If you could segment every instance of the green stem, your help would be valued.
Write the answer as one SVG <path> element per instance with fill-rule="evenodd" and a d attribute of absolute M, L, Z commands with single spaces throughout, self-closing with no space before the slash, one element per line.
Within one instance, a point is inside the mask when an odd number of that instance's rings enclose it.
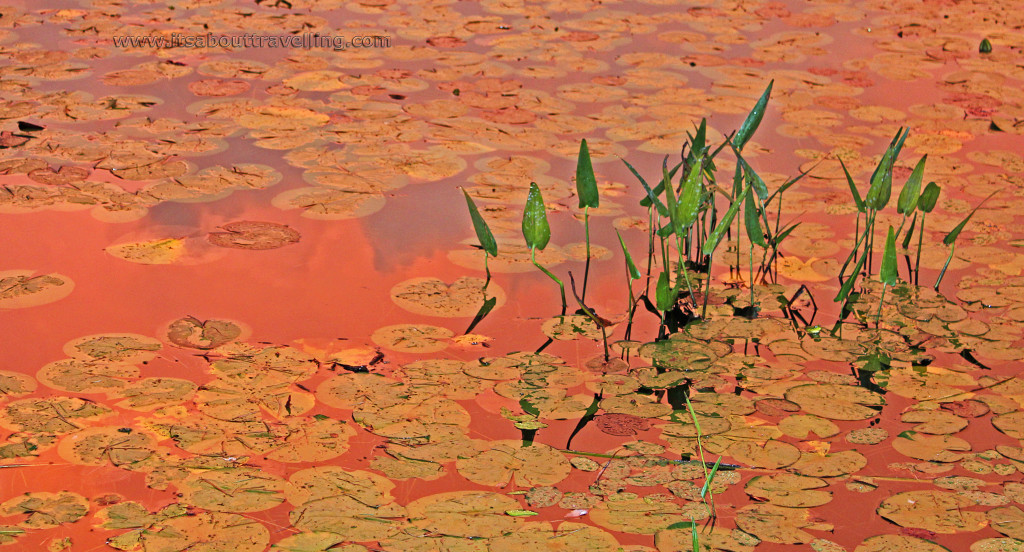
<path fill-rule="evenodd" d="M 566 301 L 564 285 L 561 280 L 552 273 L 537 262 L 535 256 L 536 248 L 531 248 L 531 262 L 545 274 L 559 285 L 560 289 L 562 309 L 561 310 L 563 316 L 567 309 L 567 303 Z"/>
<path fill-rule="evenodd" d="M 876 328 L 878 328 L 880 321 L 880 317 L 886 291 L 887 285 L 883 283 L 883 288 L 876 316 Z"/>
<path fill-rule="evenodd" d="M 920 264 L 921 256 L 921 250 L 923 242 L 923 235 L 925 224 L 926 213 L 922 212 L 922 223 L 920 227 L 918 247 L 916 255 L 915 276 L 914 282 L 917 286 L 919 283 Z"/>
<path fill-rule="evenodd" d="M 934 285 L 934 290 L 938 291 L 939 286 L 950 263 L 954 253 L 955 249 L 955 241 L 951 245 L 950 253 Z"/>
<path fill-rule="evenodd" d="M 586 251 L 586 258 L 584 278 L 582 288 L 581 299 L 585 300 L 590 266 L 591 258 L 591 247 L 589 231 L 589 206 L 585 206 L 584 209 L 585 229 Z"/>
<path fill-rule="evenodd" d="M 487 288 L 491 279 L 491 273 L 489 272 L 488 261 L 489 255 L 485 249 L 484 253 L 485 257 L 485 268 L 486 278 L 485 283 L 483 287 L 483 291 L 486 291 Z"/>
<path fill-rule="evenodd" d="M 753 256 L 754 244 L 752 240 L 751 242 L 749 250 L 750 282 L 749 281 L 750 288 L 750 305 L 752 310 L 754 306 L 754 293 L 755 279 L 753 266 L 754 264 L 754 260 Z"/>

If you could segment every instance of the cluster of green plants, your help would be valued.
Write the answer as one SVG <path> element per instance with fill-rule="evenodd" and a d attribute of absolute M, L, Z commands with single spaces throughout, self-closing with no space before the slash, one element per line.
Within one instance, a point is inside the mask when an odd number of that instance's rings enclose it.
<path fill-rule="evenodd" d="M 666 155 L 656 185 L 652 186 L 627 160 L 622 160 L 644 190 L 639 203 L 647 209 L 648 224 L 646 274 L 642 273 L 621 235 L 617 233 L 624 261 L 629 306 L 626 339 L 630 336 L 635 313 L 641 305 L 659 317 L 658 341 L 664 340 L 689 324 L 706 318 L 717 250 L 728 240 L 735 244 L 736 260 L 731 273 L 739 273 L 741 247 L 746 247 L 749 258 L 749 305 L 735 309 L 734 315 L 751 319 L 759 317 L 761 307 L 754 288 L 777 282 L 781 243 L 802 223 L 783 220 L 783 194 L 814 168 L 789 179 L 772 191 L 743 155 L 743 150 L 760 125 L 768 105 L 773 83 L 769 84 L 739 128 L 716 146 L 709 143 L 706 118 L 687 137 L 678 162 L 670 166 Z M 867 191 L 863 196 L 844 162 L 840 160 L 856 209 L 855 242 L 842 265 L 839 276 L 840 290 L 833 300 L 843 304 L 842 314 L 830 333 L 841 338 L 842 323 L 860 296 L 855 285 L 873 277 L 878 215 L 888 208 L 893 190 L 893 170 L 910 130 L 901 128 L 890 142 L 869 179 Z M 883 287 L 874 322 L 878 325 L 886 290 L 900 282 L 897 242 L 907 251 L 917 230 L 916 261 L 912 264 L 907 253 L 907 284 L 919 284 L 926 218 L 938 201 L 941 189 L 934 181 L 922 186 L 927 155 L 920 158 L 896 199 L 895 212 L 902 217 L 898 226 L 887 228 L 876 277 Z M 597 182 L 586 139 L 580 142 L 575 179 L 579 208 L 583 210 L 587 254 L 582 291 L 579 295 L 570 271 L 571 292 L 579 308 L 575 314 L 586 316 L 602 330 L 606 363 L 610 356 L 604 322 L 586 303 L 586 289 L 591 259 L 589 210 L 600 206 Z M 522 232 L 534 265 L 559 286 L 563 316 L 568 308 L 563 280 L 536 261 L 536 251 L 545 249 L 552 236 L 540 187 L 531 182 L 522 220 Z M 709 489 L 722 458 L 713 464 L 705 460 L 698 419 L 690 402 L 691 384 L 682 384 L 684 402 L 697 431 L 697 448 L 706 477 L 701 496 L 714 509 Z M 465 197 L 485 260 L 498 254 L 497 242 L 468 193 Z M 981 203 L 942 239 L 950 253 L 933 286 L 938 289 L 954 253 L 957 239 Z M 718 155 L 728 147 L 736 159 L 729 178 L 719 180 Z M 784 308 L 791 309 L 797 297 L 810 289 L 803 285 L 793 297 L 781 300 Z M 801 330 L 816 339 L 824 329 L 806 323 Z M 573 435 L 597 412 L 597 397 Z M 534 420 L 538 413 L 527 402 L 522 409 Z M 647 280 L 642 292 L 637 295 L 634 286 L 637 280 Z M 491 309 L 485 301 L 474 324 Z M 694 550 L 699 549 L 697 527 L 693 526 Z M 870 370 L 885 368 L 884 363 L 875 363 Z"/>
<path fill-rule="evenodd" d="M 633 283 L 644 278 L 620 233 L 618 237 L 625 263 L 629 305 L 627 329 L 631 327 L 638 305 L 651 305 L 661 320 L 660 339 L 695 319 L 706 318 L 715 254 L 727 237 L 735 240 L 737 270 L 744 238 L 749 254 L 750 305 L 735 314 L 755 319 L 761 310 L 754 293 L 756 285 L 777 281 L 780 244 L 802 223 L 794 221 L 782 226 L 784 193 L 811 171 L 799 174 L 772 191 L 742 154 L 744 148 L 761 123 L 774 85 L 770 83 L 740 126 L 715 148 L 708 142 L 705 118 L 682 146 L 681 160 L 670 167 L 666 155 L 658 182 L 654 187 L 627 160 L 622 161 L 644 189 L 639 204 L 647 209 L 649 225 L 646 274 L 648 284 L 639 296 L 634 292 Z M 893 169 L 910 130 L 901 128 L 883 153 L 863 196 L 840 158 L 857 212 L 854 246 L 843 262 L 839 277 L 841 288 L 833 301 L 846 303 L 860 278 L 872 277 L 877 215 L 889 206 L 893 185 Z M 917 228 L 916 264 L 908 264 L 908 280 L 918 284 L 926 217 L 936 205 L 941 189 L 934 181 L 921 186 L 927 157 L 923 155 L 904 184 L 896 202 L 896 213 L 903 216 L 898 227 L 888 229 L 877 277 L 888 288 L 899 280 L 896 243 L 902 239 L 903 249 L 909 248 Z M 571 290 L 580 308 L 578 312 L 602 326 L 598 317 L 585 303 L 591 256 L 590 247 L 589 210 L 600 206 L 597 182 L 586 139 L 580 143 L 575 180 L 579 208 L 583 210 L 587 255 L 582 290 L 577 296 L 574 283 Z M 559 286 L 563 315 L 567 307 L 564 281 L 536 261 L 536 252 L 546 248 L 552 236 L 540 187 L 531 182 L 523 214 L 522 232 L 535 266 Z M 468 193 L 466 200 L 484 257 L 488 283 L 487 259 L 498 254 L 497 242 Z M 956 240 L 980 205 L 944 237 L 943 244 L 949 247 L 949 257 L 933 285 L 937 290 L 955 250 Z M 728 147 L 736 159 L 730 180 L 719 181 L 716 157 Z M 653 297 L 650 292 L 651 281 L 655 282 Z"/>

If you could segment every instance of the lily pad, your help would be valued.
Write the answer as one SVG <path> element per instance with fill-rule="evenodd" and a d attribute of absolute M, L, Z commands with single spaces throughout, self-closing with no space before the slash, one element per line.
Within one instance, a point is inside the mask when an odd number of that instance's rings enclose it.
<path fill-rule="evenodd" d="M 271 222 L 253 221 L 236 221 L 225 224 L 220 227 L 222 231 L 208 233 L 208 239 L 212 244 L 222 247 L 255 250 L 264 250 L 275 249 L 299 242 L 300 234 L 286 225 Z"/>
<path fill-rule="evenodd" d="M 415 314 L 443 317 L 470 317 L 476 315 L 482 304 L 488 299 L 493 298 L 496 302 L 492 310 L 505 304 L 505 294 L 499 286 L 492 282 L 484 289 L 485 280 L 474 277 L 462 277 L 456 280 L 450 285 L 437 278 L 423 278 L 408 279 L 396 285 L 390 291 L 391 298 L 400 307 Z"/>

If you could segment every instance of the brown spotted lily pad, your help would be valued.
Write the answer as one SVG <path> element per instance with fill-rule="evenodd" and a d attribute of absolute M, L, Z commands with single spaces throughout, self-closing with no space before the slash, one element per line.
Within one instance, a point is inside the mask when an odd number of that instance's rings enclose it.
<path fill-rule="evenodd" d="M 190 315 L 170 323 L 166 331 L 167 339 L 174 344 L 181 347 L 205 350 L 214 349 L 242 337 L 243 329 L 238 323 L 226 320 L 216 319 L 200 320 Z"/>
<path fill-rule="evenodd" d="M 46 274 L 37 274 L 31 270 L 14 270 L 12 271 L 0 271 L 0 309 L 22 308 L 50 303 L 61 299 L 69 295 L 75 286 L 70 278 L 56 273 Z"/>
<path fill-rule="evenodd" d="M 599 429 L 606 434 L 617 436 L 632 436 L 651 428 L 651 423 L 649 419 L 629 414 L 617 413 L 609 413 L 597 416 L 594 421 Z"/>
<path fill-rule="evenodd" d="M 485 280 L 474 277 L 462 277 L 449 284 L 437 278 L 422 277 L 403 281 L 392 288 L 390 294 L 393 301 L 402 308 L 412 313 L 440 317 L 470 317 L 475 315 L 486 300 L 493 298 L 496 302 L 492 309 L 502 306 L 505 302 L 505 292 L 492 281 L 484 290 Z"/>
<path fill-rule="evenodd" d="M 221 247 L 256 250 L 264 250 L 275 249 L 299 242 L 300 234 L 286 225 L 271 222 L 253 221 L 236 221 L 221 226 L 222 231 L 208 233 L 208 240 L 213 244 Z"/>

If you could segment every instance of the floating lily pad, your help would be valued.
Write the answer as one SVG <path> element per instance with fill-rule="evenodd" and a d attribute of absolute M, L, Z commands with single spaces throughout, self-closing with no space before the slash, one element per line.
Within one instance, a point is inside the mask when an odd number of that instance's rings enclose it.
<path fill-rule="evenodd" d="M 520 486 L 554 485 L 567 477 L 571 470 L 569 462 L 562 454 L 549 446 L 537 443 L 524 448 L 522 441 L 497 441 L 489 444 L 489 449 L 469 458 L 459 459 L 456 463 L 456 468 L 462 476 L 478 484 L 492 486 L 505 486 L 514 476 L 516 484 Z"/>
<path fill-rule="evenodd" d="M 41 305 L 60 300 L 69 295 L 74 288 L 74 284 L 71 279 L 58 273 L 54 273 L 38 275 L 35 271 L 29 270 L 0 271 L 0 308 L 7 309 L 22 308 Z"/>
<path fill-rule="evenodd" d="M 770 504 L 756 504 L 743 507 L 737 511 L 736 524 L 742 530 L 755 536 L 765 542 L 785 544 L 798 544 L 810 542 L 816 538 L 804 529 L 819 531 L 832 531 L 832 525 L 812 520 L 808 509 L 801 508 L 786 508 Z"/>
<path fill-rule="evenodd" d="M 216 512 L 199 512 L 194 515 L 171 518 L 162 522 L 151 530 L 143 532 L 140 540 L 144 552 L 180 551 L 213 552 L 221 550 L 231 550 L 237 552 L 262 552 L 269 546 L 270 532 L 259 522 L 237 514 Z"/>
<path fill-rule="evenodd" d="M 213 511 L 238 513 L 262 511 L 275 507 L 285 500 L 283 494 L 285 484 L 283 480 L 264 471 L 251 468 L 228 468 L 220 470 L 202 470 L 187 477 L 175 485 L 181 490 L 183 503 Z"/>
<path fill-rule="evenodd" d="M 496 301 L 492 310 L 505 304 L 505 294 L 499 286 L 492 282 L 484 289 L 485 280 L 473 277 L 461 277 L 449 285 L 438 278 L 415 278 L 399 283 L 390 290 L 391 298 L 399 306 L 411 313 L 442 317 L 470 317 L 476 315 L 483 303 L 492 298 Z"/>
<path fill-rule="evenodd" d="M 441 327 L 422 324 L 399 324 L 380 328 L 371 335 L 373 342 L 385 348 L 401 352 L 422 353 L 427 353 L 440 351 L 448 347 L 449 341 L 454 335 L 452 331 Z"/>
<path fill-rule="evenodd" d="M 455 537 L 470 538 L 493 538 L 513 531 L 522 525 L 521 518 L 505 515 L 505 511 L 519 509 L 519 503 L 510 497 L 501 494 L 483 491 L 456 491 L 431 495 L 413 501 L 407 506 L 409 518 L 412 524 L 423 529 Z"/>
<path fill-rule="evenodd" d="M 89 505 L 86 498 L 74 492 L 62 491 L 58 493 L 35 492 L 26 493 L 9 499 L 0 505 L 0 516 L 27 516 L 18 523 L 19 527 L 34 529 L 43 529 L 56 527 L 63 524 L 72 523 L 82 518 L 88 513 Z"/>
<path fill-rule="evenodd" d="M 123 363 L 142 363 L 153 359 L 162 346 L 158 341 L 152 338 L 136 334 L 129 334 L 118 333 L 114 334 L 100 334 L 82 337 L 68 342 L 64 347 L 64 352 L 71 356 L 87 360 Z"/>
<path fill-rule="evenodd" d="M 903 527 L 925 529 L 936 533 L 949 534 L 960 532 L 971 532 L 980 530 L 988 523 L 984 513 L 964 509 L 972 504 L 970 500 L 955 493 L 943 491 L 920 490 L 903 492 L 886 498 L 877 509 L 878 514 L 888 520 Z"/>
<path fill-rule="evenodd" d="M 251 221 L 236 221 L 225 224 L 220 227 L 222 231 L 210 232 L 207 239 L 213 244 L 221 247 L 256 250 L 264 250 L 275 249 L 299 242 L 300 234 L 286 225 L 271 222 Z"/>

